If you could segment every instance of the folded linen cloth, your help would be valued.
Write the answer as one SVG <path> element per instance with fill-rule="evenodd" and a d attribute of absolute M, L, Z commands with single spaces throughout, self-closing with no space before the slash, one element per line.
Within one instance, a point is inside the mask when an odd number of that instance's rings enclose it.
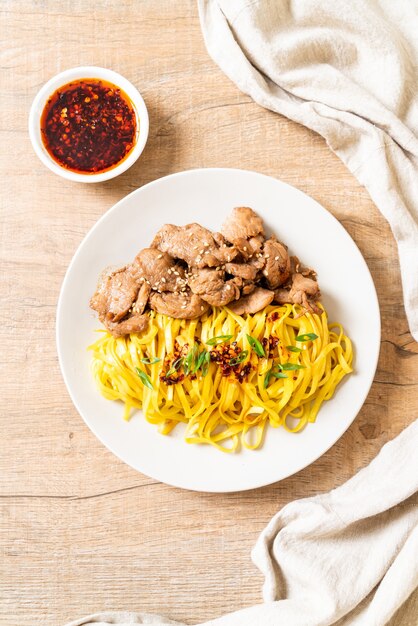
<path fill-rule="evenodd" d="M 406 312 L 413 337 L 418 340 L 418 14 L 417 3 L 410 0 L 243 0 L 199 0 L 200 19 L 207 48 L 212 58 L 235 84 L 259 104 L 304 125 L 322 135 L 332 149 L 366 188 L 379 209 L 389 222 L 398 245 Z"/>
<path fill-rule="evenodd" d="M 292 502 L 275 515 L 259 538 L 252 553 L 253 560 L 265 577 L 263 593 L 265 603 L 206 622 L 203 626 L 384 626 L 418 586 L 418 420 L 385 446 L 374 460 L 346 483 L 328 493 Z M 155 615 L 111 612 L 89 616 L 72 622 L 66 626 L 149 624 L 156 626 L 182 625 Z M 392 626 L 416 626 L 416 622 L 405 618 Z M 415 599 L 414 611 L 418 606 L 418 595 Z"/>

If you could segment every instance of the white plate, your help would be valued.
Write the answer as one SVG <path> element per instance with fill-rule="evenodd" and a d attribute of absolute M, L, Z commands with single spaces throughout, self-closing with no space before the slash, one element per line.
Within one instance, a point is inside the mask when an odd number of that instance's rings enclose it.
<path fill-rule="evenodd" d="M 275 482 L 295 473 L 319 458 L 337 441 L 351 424 L 366 398 L 376 370 L 380 341 L 380 317 L 375 287 L 364 259 L 350 236 L 334 217 L 315 201 L 300 191 L 276 179 L 253 172 L 233 169 L 201 169 L 182 172 L 155 181 L 135 191 L 120 201 L 99 220 L 83 241 L 70 264 L 61 291 L 57 313 L 57 340 L 59 359 L 64 379 L 74 404 L 92 431 L 114 454 L 137 470 L 160 481 L 183 488 L 212 492 L 227 492 L 251 489 Z M 224 219 L 234 206 L 251 206 L 262 217 L 267 227 L 289 246 L 290 252 L 298 255 L 303 262 L 317 271 L 324 302 L 331 321 L 340 321 L 355 345 L 355 372 L 343 381 L 332 400 L 322 406 L 315 424 L 311 424 L 301 433 L 291 434 L 282 429 L 268 429 L 263 447 L 256 451 L 243 450 L 235 455 L 222 453 L 210 446 L 190 445 L 184 442 L 181 425 L 169 436 L 162 436 L 138 411 L 129 423 L 122 420 L 123 404 L 104 400 L 97 391 L 89 368 L 90 356 L 85 348 L 98 337 L 92 332 L 101 326 L 88 305 L 101 271 L 108 265 L 121 265 L 131 261 L 140 249 L 147 246 L 161 225 L 167 223 L 184 224 L 195 221 L 211 229 L 219 229 Z"/>

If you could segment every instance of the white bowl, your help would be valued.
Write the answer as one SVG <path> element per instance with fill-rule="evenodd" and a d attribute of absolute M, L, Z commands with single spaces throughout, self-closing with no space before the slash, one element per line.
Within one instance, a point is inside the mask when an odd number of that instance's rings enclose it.
<path fill-rule="evenodd" d="M 29 116 L 29 134 L 34 150 L 44 165 L 57 174 L 69 180 L 77 182 L 93 183 L 102 182 L 117 176 L 125 171 L 134 164 L 144 149 L 148 137 L 149 125 L 149 116 L 144 100 L 136 88 L 126 78 L 114 71 L 104 68 L 92 66 L 82 66 L 63 71 L 48 81 L 39 91 L 32 104 Z M 132 102 L 136 114 L 137 128 L 139 132 L 136 143 L 128 157 L 118 165 L 106 171 L 95 174 L 74 172 L 60 165 L 50 156 L 43 143 L 41 133 L 41 116 L 48 99 L 58 88 L 72 81 L 87 78 L 101 79 L 114 84 L 122 89 Z"/>

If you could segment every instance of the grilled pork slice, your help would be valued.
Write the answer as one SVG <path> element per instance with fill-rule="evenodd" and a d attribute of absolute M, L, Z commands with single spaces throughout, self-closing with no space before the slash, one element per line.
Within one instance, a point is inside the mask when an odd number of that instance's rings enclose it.
<path fill-rule="evenodd" d="M 257 269 L 255 266 L 248 263 L 241 263 L 236 262 L 232 263 L 225 263 L 225 270 L 227 273 L 240 278 L 251 281 L 255 281 L 257 274 Z"/>
<path fill-rule="evenodd" d="M 292 277 L 292 283 L 286 288 L 280 288 L 275 290 L 274 299 L 276 303 L 282 304 L 286 303 L 302 305 L 307 311 L 320 314 L 322 311 L 315 303 L 320 299 L 321 295 L 317 281 L 312 278 L 305 276 L 301 273 L 294 273 Z"/>
<path fill-rule="evenodd" d="M 209 309 L 209 304 L 203 300 L 197 295 L 189 291 L 179 294 L 168 292 L 162 293 L 152 292 L 149 300 L 151 308 L 159 313 L 180 319 L 192 319 L 204 314 Z"/>
<path fill-rule="evenodd" d="M 274 237 L 272 237 L 264 243 L 262 258 L 265 264 L 262 272 L 266 279 L 269 288 L 274 289 L 286 282 L 290 275 L 291 266 L 287 248 Z"/>
<path fill-rule="evenodd" d="M 136 299 L 141 285 L 140 280 L 140 276 L 136 267 L 132 265 L 129 265 L 113 271 L 103 273 L 100 278 L 96 291 L 90 301 L 90 307 L 97 312 L 100 320 L 104 323 L 107 321 L 114 323 L 122 319 L 128 313 Z"/>
<path fill-rule="evenodd" d="M 143 281 L 137 297 L 137 298 L 132 308 L 132 312 L 135 314 L 142 314 L 144 311 L 147 305 L 150 293 L 151 293 L 151 288 L 149 284 L 145 281 Z"/>
<path fill-rule="evenodd" d="M 225 281 L 223 270 L 204 268 L 205 269 L 196 270 L 190 275 L 188 280 L 190 288 L 194 294 L 198 295 L 209 304 L 213 306 L 224 306 L 240 297 L 240 291 L 239 287 L 236 283 L 236 279 L 232 279 Z"/>
<path fill-rule="evenodd" d="M 164 292 L 168 291 L 179 292 L 186 289 L 185 270 L 170 255 L 155 248 L 144 248 L 137 256 L 135 260 L 147 282 L 153 290 Z"/>
<path fill-rule="evenodd" d="M 231 303 L 228 307 L 231 311 L 239 315 L 255 313 L 267 306 L 271 303 L 274 297 L 274 292 L 257 286 L 250 294 L 242 297 L 235 302 Z"/>
<path fill-rule="evenodd" d="M 249 207 L 238 207 L 233 209 L 232 213 L 228 217 L 222 226 L 221 230 L 221 234 L 239 250 L 242 256 L 246 259 L 260 251 L 264 238 L 264 231 L 262 219 Z"/>
<path fill-rule="evenodd" d="M 206 267 L 216 267 L 226 261 L 230 261 L 236 256 L 237 252 L 234 248 L 224 245 L 220 247 L 214 238 L 211 232 L 197 223 L 193 223 L 185 226 L 177 226 L 170 224 L 164 225 L 158 232 L 154 238 L 151 247 L 168 253 L 172 256 L 185 262 L 191 267 L 203 268 Z"/>
<path fill-rule="evenodd" d="M 140 315 L 135 313 L 117 323 L 107 322 L 104 323 L 107 329 L 116 337 L 121 337 L 128 334 L 133 333 L 138 333 L 144 331 L 148 328 L 149 320 L 149 315 Z"/>

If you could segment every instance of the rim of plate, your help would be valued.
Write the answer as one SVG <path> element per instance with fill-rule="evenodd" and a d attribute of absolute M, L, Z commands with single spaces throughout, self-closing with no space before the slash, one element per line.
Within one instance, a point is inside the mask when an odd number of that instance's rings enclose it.
<path fill-rule="evenodd" d="M 374 380 L 380 353 L 381 333 L 381 319 L 379 303 L 376 288 L 371 273 L 365 260 L 355 241 L 335 216 L 312 197 L 299 189 L 273 176 L 251 170 L 240 168 L 207 167 L 209 168 L 194 168 L 173 173 L 154 180 L 134 190 L 122 198 L 106 211 L 93 225 L 82 240 L 75 252 L 66 271 L 59 294 L 56 313 L 56 343 L 59 363 L 64 382 L 70 397 L 77 411 L 87 426 L 104 446 L 121 461 L 140 473 L 162 483 L 178 488 L 205 493 L 234 493 L 256 489 L 276 483 L 298 473 L 318 460 L 341 438 L 355 420 L 367 397 Z M 207 489 L 200 487 L 186 486 L 179 481 L 162 479 L 156 475 L 146 474 L 125 459 L 111 448 L 85 416 L 69 381 L 64 364 L 61 342 L 61 313 L 63 296 L 73 267 L 80 252 L 94 235 L 95 229 L 111 218 L 114 213 L 118 211 L 120 205 L 130 197 L 149 187 L 158 185 L 162 180 L 178 178 L 201 172 L 235 172 L 276 181 L 288 188 L 313 202 L 320 211 L 333 221 L 335 227 L 344 233 L 350 240 L 356 250 L 359 259 L 370 281 L 371 293 L 373 297 L 375 310 L 374 320 L 377 324 L 376 343 L 374 352 L 371 356 L 371 364 L 369 380 L 362 397 L 358 398 L 352 411 L 354 417 L 347 423 L 342 421 L 340 428 L 336 428 L 329 444 L 318 454 L 310 460 L 301 462 L 296 469 L 292 469 L 287 473 L 267 481 L 261 480 L 246 487 Z"/>

